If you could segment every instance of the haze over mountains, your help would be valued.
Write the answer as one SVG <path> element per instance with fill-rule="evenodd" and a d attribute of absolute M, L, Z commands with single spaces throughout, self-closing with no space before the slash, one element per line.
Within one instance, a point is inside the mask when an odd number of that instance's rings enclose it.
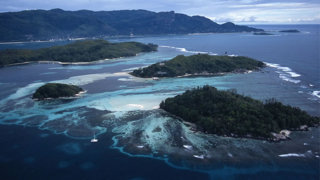
<path fill-rule="evenodd" d="M 0 41 L 18 41 L 41 40 L 64 38 L 93 37 L 127 35 L 145 35 L 168 34 L 206 33 L 220 32 L 254 32 L 263 30 L 249 27 L 236 25 L 230 22 L 219 25 L 207 18 L 200 16 L 190 16 L 173 12 L 159 12 L 159 13 L 143 10 L 130 10 L 108 11 L 91 11 L 87 10 L 73 11 L 66 11 L 59 9 L 53 9 L 51 10 L 33 10 L 17 12 L 12 12 L 0 13 Z"/>

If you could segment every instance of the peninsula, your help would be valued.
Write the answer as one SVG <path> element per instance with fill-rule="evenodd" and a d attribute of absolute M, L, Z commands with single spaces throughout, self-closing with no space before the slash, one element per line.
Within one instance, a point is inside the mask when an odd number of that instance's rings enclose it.
<path fill-rule="evenodd" d="M 74 97 L 78 94 L 84 91 L 83 89 L 77 86 L 73 85 L 64 84 L 56 83 L 49 83 L 47 84 L 46 84 L 37 89 L 32 98 L 35 99 L 39 100 L 50 99 L 62 98 L 62 97 L 66 98 L 67 97 Z"/>
<path fill-rule="evenodd" d="M 213 87 L 209 86 L 205 86 L 203 87 L 189 90 L 180 95 L 167 99 L 160 104 L 160 108 L 172 114 L 181 118 L 186 121 L 196 124 L 198 130 L 212 134 L 223 135 L 238 137 L 248 137 L 262 139 L 266 139 L 272 141 L 276 141 L 280 140 L 277 135 L 280 131 L 285 129 L 290 130 L 298 130 L 307 129 L 307 127 L 319 125 L 320 119 L 319 117 L 313 117 L 298 108 L 285 105 L 273 99 L 266 101 L 266 103 L 238 94 L 234 91 L 220 91 Z"/>
<path fill-rule="evenodd" d="M 147 67 L 134 70 L 131 74 L 135 76 L 144 78 L 159 77 L 174 77 L 188 75 L 218 75 L 222 73 L 237 72 L 244 72 L 250 70 L 256 70 L 265 66 L 263 62 L 252 59 L 247 57 L 239 56 L 235 57 L 225 56 L 213 56 L 206 54 L 200 54 L 196 55 L 188 56 L 180 55 L 168 61 L 165 61 L 157 63 Z"/>
<path fill-rule="evenodd" d="M 86 40 L 84 41 L 78 41 L 66 45 L 32 50 L 28 49 L 16 49 L 0 50 L 0 66 L 3 66 L 12 64 L 29 62 L 42 61 L 55 61 L 71 63 L 74 62 L 90 62 L 99 60 L 116 58 L 123 57 L 134 56 L 139 53 L 146 52 L 157 51 L 157 45 L 151 44 L 145 44 L 137 42 L 133 42 L 111 43 L 107 41 L 103 40 Z"/>

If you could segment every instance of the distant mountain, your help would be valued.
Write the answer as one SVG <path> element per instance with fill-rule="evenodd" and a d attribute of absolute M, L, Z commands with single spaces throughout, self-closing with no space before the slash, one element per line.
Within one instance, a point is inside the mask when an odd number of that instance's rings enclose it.
<path fill-rule="evenodd" d="M 32 10 L 17 12 L 12 12 L 0 13 L 0 41 L 42 40 L 62 38 L 93 37 L 124 35 L 128 35 L 132 34 L 137 35 L 174 34 L 224 32 L 256 32 L 264 30 L 249 27 L 236 25 L 230 22 L 220 25 L 207 18 L 200 16 L 190 16 L 173 12 L 159 12 L 159 13 L 143 10 L 131 10 L 109 11 L 91 11 L 87 10 L 73 11 L 66 11 L 59 9 L 53 9 L 51 10 Z"/>

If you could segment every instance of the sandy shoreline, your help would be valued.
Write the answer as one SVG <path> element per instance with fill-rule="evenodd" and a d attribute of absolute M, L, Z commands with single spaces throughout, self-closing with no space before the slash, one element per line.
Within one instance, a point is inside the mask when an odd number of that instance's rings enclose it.
<path fill-rule="evenodd" d="M 69 65 L 82 65 L 95 64 L 102 63 L 106 61 L 119 59 L 122 58 L 126 58 L 124 57 L 117 57 L 119 58 L 105 59 L 99 60 L 87 62 L 69 62 L 53 61 L 29 61 L 20 63 L 16 63 L 5 65 L 2 67 L 15 66 L 31 64 L 52 64 Z M 136 56 L 139 54 L 134 55 Z"/>
<path fill-rule="evenodd" d="M 235 72 L 228 72 L 212 73 L 201 73 L 187 74 L 178 76 L 168 77 L 143 77 L 135 76 L 129 73 L 131 75 L 134 77 L 142 79 L 153 80 L 158 80 L 168 78 L 182 78 L 199 77 L 211 77 L 222 76 L 230 74 L 248 74 L 253 72 L 257 72 L 261 70 L 262 69 L 259 69 L 255 70 L 250 70 Z"/>
<path fill-rule="evenodd" d="M 8 66 L 14 66 L 30 64 L 36 64 L 34 63 L 43 64 L 52 64 L 69 65 L 79 65 L 94 64 L 105 61 L 110 60 L 112 59 L 103 59 L 105 60 L 100 60 L 88 62 L 69 62 L 53 61 L 30 61 L 19 63 L 15 63 L 7 65 L 6 65 L 3 67 Z"/>
<path fill-rule="evenodd" d="M 84 65 L 95 64 L 104 63 L 105 61 L 121 59 L 122 58 L 134 57 L 144 53 L 151 53 L 149 52 L 140 52 L 142 53 L 138 53 L 133 56 L 127 56 L 114 58 L 108 59 L 103 59 L 87 62 L 70 62 L 52 61 L 29 61 L 18 63 L 9 64 L 1 66 L 0 67 L 0 68 L 3 67 L 15 66 L 31 64 L 36 64 L 34 63 L 43 64 L 52 64 L 69 65 Z M 153 51 L 152 51 L 150 52 L 155 52 Z"/>
<path fill-rule="evenodd" d="M 48 98 L 40 99 L 34 98 L 35 101 L 49 100 L 60 99 L 75 99 L 79 98 L 84 95 L 87 91 L 85 90 L 83 91 L 81 91 L 73 96 L 67 97 L 52 98 Z"/>

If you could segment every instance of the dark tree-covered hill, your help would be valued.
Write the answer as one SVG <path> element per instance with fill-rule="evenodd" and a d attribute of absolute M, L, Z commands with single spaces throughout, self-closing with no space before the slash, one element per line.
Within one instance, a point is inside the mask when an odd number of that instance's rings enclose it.
<path fill-rule="evenodd" d="M 220 135 L 234 135 L 242 137 L 250 137 L 270 139 L 272 138 L 272 131 L 277 133 L 281 130 L 285 129 L 296 130 L 305 125 L 308 126 L 319 126 L 320 118 L 311 116 L 304 111 L 298 108 L 285 105 L 273 99 L 268 100 L 266 103 L 238 94 L 234 91 L 220 91 L 213 87 L 209 86 L 203 86 L 205 87 L 189 90 L 182 94 L 172 98 L 168 98 L 160 104 L 160 108 L 189 122 L 195 123 L 198 128 L 209 133 Z"/>
<path fill-rule="evenodd" d="M 0 13 L 0 41 L 42 40 L 63 38 L 91 37 L 117 35 L 131 35 L 129 34 L 140 35 L 169 34 L 204 33 L 215 32 L 255 32 L 264 30 L 249 27 L 236 25 L 230 22 L 220 25 L 204 17 L 198 16 L 190 16 L 173 12 L 159 12 L 159 13 L 143 10 L 131 10 L 109 11 L 91 11 L 87 10 L 73 11 L 66 11 L 59 9 L 54 9 L 50 10 L 32 10 L 17 12 L 12 12 Z"/>
<path fill-rule="evenodd" d="M 77 94 L 84 90 L 78 86 L 65 84 L 55 83 L 47 83 L 36 90 L 36 91 L 33 95 L 33 99 L 43 100 L 46 99 L 50 98 L 54 99 L 64 97 L 73 97 Z"/>
<path fill-rule="evenodd" d="M 247 57 L 239 56 L 235 57 L 225 56 L 213 56 L 206 54 L 199 54 L 195 55 L 189 56 L 180 55 L 170 60 L 157 63 L 144 68 L 140 68 L 130 73 L 135 76 L 144 78 L 157 77 L 171 77 L 182 76 L 187 74 L 196 75 L 218 75 L 219 73 L 242 72 L 249 70 L 257 70 L 265 66 L 263 62 L 252 59 Z"/>
<path fill-rule="evenodd" d="M 31 62 L 38 61 L 50 61 L 69 62 L 67 63 L 76 62 L 90 62 L 99 60 L 116 58 L 123 57 L 134 56 L 139 53 L 155 51 L 157 50 L 157 45 L 151 44 L 145 44 L 137 42 L 131 42 L 111 43 L 107 41 L 103 40 L 87 40 L 83 41 L 77 41 L 66 45 L 60 46 L 55 46 L 47 48 L 35 49 L 36 50 L 26 49 L 14 49 L 0 50 L 0 67 L 7 65 L 19 63 Z"/>

